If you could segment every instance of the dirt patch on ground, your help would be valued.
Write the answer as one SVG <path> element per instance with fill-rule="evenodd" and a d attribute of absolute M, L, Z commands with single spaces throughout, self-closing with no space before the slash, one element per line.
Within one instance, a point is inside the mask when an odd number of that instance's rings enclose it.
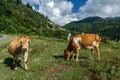
<path fill-rule="evenodd" d="M 60 75 L 59 72 L 63 71 L 61 70 L 68 71 L 73 69 L 74 68 L 70 65 L 59 65 L 55 67 L 50 67 L 48 68 L 51 75 L 51 80 L 60 80 L 59 75 Z"/>

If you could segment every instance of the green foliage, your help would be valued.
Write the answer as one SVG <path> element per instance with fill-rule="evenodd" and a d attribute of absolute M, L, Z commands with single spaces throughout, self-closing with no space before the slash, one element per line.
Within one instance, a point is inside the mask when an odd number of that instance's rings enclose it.
<path fill-rule="evenodd" d="M 20 0 L 16 0 L 17 5 L 18 4 L 22 4 L 22 1 Z"/>
<path fill-rule="evenodd" d="M 55 34 L 52 34 L 57 32 L 55 31 L 61 31 L 62 33 L 66 33 L 68 32 L 59 29 L 58 26 L 57 26 L 46 17 L 43 15 L 33 10 L 32 9 L 32 8 L 28 2 L 26 5 L 22 4 L 21 0 L 0 0 L 0 33 L 15 34 L 20 34 L 35 35 L 51 36 L 58 37 L 53 35 Z M 65 36 L 64 34 L 63 36 Z"/>
<path fill-rule="evenodd" d="M 26 4 L 27 7 L 32 9 L 32 5 L 31 7 L 29 3 Z"/>

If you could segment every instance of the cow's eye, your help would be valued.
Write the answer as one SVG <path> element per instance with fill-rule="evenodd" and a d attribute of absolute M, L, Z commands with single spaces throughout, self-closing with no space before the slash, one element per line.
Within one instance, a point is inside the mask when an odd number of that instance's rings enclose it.
<path fill-rule="evenodd" d="M 24 42 L 20 41 L 20 45 L 22 45 L 22 43 Z"/>

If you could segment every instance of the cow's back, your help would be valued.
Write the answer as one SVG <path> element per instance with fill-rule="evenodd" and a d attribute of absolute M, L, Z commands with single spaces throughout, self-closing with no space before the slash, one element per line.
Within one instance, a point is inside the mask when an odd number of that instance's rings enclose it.
<path fill-rule="evenodd" d="M 72 38 L 78 41 L 77 42 L 79 41 L 79 44 L 84 47 L 91 46 L 93 45 L 93 42 L 100 42 L 100 37 L 98 35 L 94 34 L 80 34 L 82 35 L 77 35 Z"/>
<path fill-rule="evenodd" d="M 8 47 L 8 50 L 10 54 L 14 55 L 18 48 L 19 48 L 20 44 L 20 38 L 15 38 L 15 39 L 11 41 Z"/>
<path fill-rule="evenodd" d="M 83 45 L 90 46 L 92 45 L 95 40 L 96 42 L 96 35 L 94 34 L 86 34 L 81 36 L 81 41 L 79 42 Z"/>

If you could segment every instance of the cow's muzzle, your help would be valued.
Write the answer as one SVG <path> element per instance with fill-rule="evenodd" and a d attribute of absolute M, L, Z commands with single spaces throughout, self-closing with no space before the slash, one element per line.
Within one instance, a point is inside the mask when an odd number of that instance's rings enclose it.
<path fill-rule="evenodd" d="M 23 48 L 22 51 L 27 51 L 27 48 Z"/>

